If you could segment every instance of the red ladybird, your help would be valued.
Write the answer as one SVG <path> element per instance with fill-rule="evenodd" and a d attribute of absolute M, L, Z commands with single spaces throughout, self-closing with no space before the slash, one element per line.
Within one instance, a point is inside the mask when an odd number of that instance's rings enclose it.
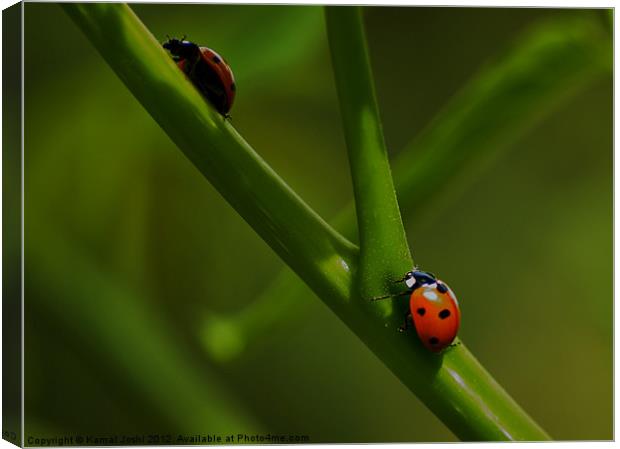
<path fill-rule="evenodd" d="M 206 47 L 200 47 L 196 44 L 182 39 L 170 39 L 162 45 L 169 50 L 180 69 L 184 72 L 200 92 L 215 108 L 223 117 L 228 117 L 228 113 L 232 107 L 235 98 L 236 86 L 231 68 L 221 56 L 211 49 Z"/>
<path fill-rule="evenodd" d="M 410 310 L 417 334 L 426 348 L 433 352 L 438 352 L 451 344 L 457 335 L 460 323 L 460 311 L 457 299 L 451 289 L 444 283 L 436 278 L 431 273 L 415 270 L 406 274 L 404 280 L 411 294 L 410 299 Z"/>

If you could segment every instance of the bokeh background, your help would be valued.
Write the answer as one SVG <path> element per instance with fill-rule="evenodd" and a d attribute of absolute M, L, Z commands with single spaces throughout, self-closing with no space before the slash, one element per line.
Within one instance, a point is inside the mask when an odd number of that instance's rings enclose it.
<path fill-rule="evenodd" d="M 455 438 L 309 290 L 292 298 L 286 290 L 266 300 L 263 294 L 285 266 L 184 157 L 129 92 L 57 4 L 25 4 L 25 128 L 26 268 L 25 389 L 26 436 L 153 434 L 264 433 L 309 435 L 311 442 L 451 441 Z M 416 261 L 449 282 L 462 303 L 463 323 L 460 336 L 488 370 L 554 439 L 612 439 L 612 78 L 610 69 L 556 106 L 525 135 L 515 137 L 485 169 L 471 174 L 467 183 L 450 186 L 451 173 L 443 173 L 449 193 L 444 201 L 422 202 L 404 219 Z M 329 220 L 353 198 L 321 7 L 315 6 L 136 5 L 131 6 L 157 38 L 184 35 L 225 55 L 235 73 L 239 92 L 232 113 L 234 126 L 311 206 Z M 372 7 L 364 9 L 367 35 L 387 144 L 393 156 L 426 127 L 467 81 L 513 48 L 532 27 L 578 17 L 593 24 L 611 43 L 611 25 L 604 10 Z"/>

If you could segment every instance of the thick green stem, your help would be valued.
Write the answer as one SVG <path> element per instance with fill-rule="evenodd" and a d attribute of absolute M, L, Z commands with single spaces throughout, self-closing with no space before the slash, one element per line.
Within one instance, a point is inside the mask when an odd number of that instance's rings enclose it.
<path fill-rule="evenodd" d="M 393 164 L 394 180 L 404 217 L 410 217 L 415 211 L 415 206 L 422 198 L 429 203 L 436 203 L 445 191 L 467 192 L 467 185 L 490 168 L 495 160 L 515 148 L 515 143 L 530 129 L 543 121 L 553 112 L 604 76 L 609 76 L 612 71 L 611 38 L 596 20 L 566 20 L 542 23 L 518 37 L 516 45 L 494 64 L 484 68 L 468 82 L 422 133 L 410 142 L 400 153 Z M 307 291 L 286 268 L 276 278 L 270 287 L 240 313 L 221 317 L 205 324 L 204 335 L 213 334 L 212 326 L 225 327 L 229 333 L 235 335 L 236 347 L 213 344 L 207 346 L 211 354 L 225 360 L 239 355 L 237 351 L 259 338 L 280 321 L 293 321 L 302 314 L 297 297 Z M 331 223 L 348 236 L 355 236 L 355 207 L 351 202 Z M 410 218 L 430 222 L 456 198 L 453 194 L 448 201 L 440 201 L 440 206 Z M 445 173 L 449 166 L 446 176 L 435 176 L 440 172 Z"/>
<path fill-rule="evenodd" d="M 62 5 L 139 101 L 202 173 L 272 248 L 399 378 L 413 392 L 460 438 L 468 440 L 543 440 L 549 437 L 512 399 L 491 377 L 462 344 L 439 355 L 430 353 L 411 334 L 398 332 L 402 319 L 402 311 L 390 308 L 381 308 L 362 300 L 351 286 L 357 266 L 357 249 L 331 228 L 292 191 L 236 132 L 233 128 L 208 105 L 172 62 L 139 20 L 125 4 L 70 4 Z"/>
<path fill-rule="evenodd" d="M 106 3 L 90 4 L 70 3 L 63 6 L 138 100 L 198 169 L 263 239 L 296 271 L 304 274 L 306 281 L 319 289 L 349 289 L 349 272 L 329 268 L 350 266 L 357 252 L 356 248 L 336 232 L 298 197 L 226 120 L 211 107 L 177 67 L 161 46 L 127 5 Z"/>
<path fill-rule="evenodd" d="M 394 280 L 401 278 L 413 265 L 396 197 L 379 114 L 360 7 L 325 7 L 328 37 L 348 152 L 354 190 L 360 246 L 360 258 L 358 278 L 363 298 L 378 297 L 397 290 Z"/>
<path fill-rule="evenodd" d="M 481 70 L 443 110 L 424 132 L 401 151 L 394 164 L 394 177 L 398 195 L 408 200 L 402 202 L 403 215 L 407 216 L 413 213 L 417 198 L 424 198 L 431 202 L 437 201 L 440 193 L 447 190 L 465 191 L 467 183 L 492 165 L 492 161 L 511 150 L 522 135 L 541 122 L 562 105 L 611 72 L 611 42 L 595 21 L 570 20 L 555 22 L 544 22 L 520 36 L 515 47 L 494 64 Z M 238 357 L 243 349 L 282 322 L 293 322 L 304 313 L 298 300 L 301 295 L 308 295 L 308 291 L 288 269 L 284 269 L 253 305 L 246 307 L 238 314 L 218 317 L 207 323 L 202 331 L 210 354 L 220 360 Z M 350 204 L 332 222 L 336 228 L 354 235 L 355 222 L 354 205 Z M 212 336 L 223 327 L 234 339 L 235 346 L 216 343 Z M 445 160 L 450 160 L 452 175 L 439 178 L 431 175 L 442 168 Z M 433 220 L 427 214 L 417 219 Z M 432 156 L 439 151 L 444 158 Z M 448 206 L 450 202 L 443 201 L 442 206 Z M 432 210 L 436 215 L 440 210 L 436 208 Z"/>

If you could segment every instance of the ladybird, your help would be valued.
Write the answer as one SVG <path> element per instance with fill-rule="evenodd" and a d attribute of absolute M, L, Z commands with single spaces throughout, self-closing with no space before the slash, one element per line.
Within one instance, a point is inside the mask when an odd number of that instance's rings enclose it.
<path fill-rule="evenodd" d="M 433 352 L 439 352 L 450 345 L 456 337 L 460 323 L 460 311 L 457 299 L 453 292 L 443 281 L 439 280 L 431 273 L 417 270 L 413 270 L 407 273 L 403 279 L 410 295 L 409 307 L 417 334 L 426 348 Z"/>
<path fill-rule="evenodd" d="M 229 117 L 228 113 L 232 107 L 235 98 L 236 88 L 233 72 L 225 60 L 213 50 L 207 47 L 200 47 L 196 44 L 182 39 L 169 38 L 163 45 L 172 55 L 179 68 L 184 72 L 200 92 L 217 111 L 225 117 Z"/>

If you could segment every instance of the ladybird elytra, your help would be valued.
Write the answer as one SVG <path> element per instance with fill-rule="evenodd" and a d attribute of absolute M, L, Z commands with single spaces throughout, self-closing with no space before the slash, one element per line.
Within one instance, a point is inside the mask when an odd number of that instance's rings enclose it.
<path fill-rule="evenodd" d="M 198 45 L 183 39 L 170 38 L 162 46 L 169 51 L 177 65 L 186 75 L 205 98 L 220 114 L 227 118 L 231 109 L 236 95 L 237 88 L 232 70 L 223 57 L 210 48 Z"/>

